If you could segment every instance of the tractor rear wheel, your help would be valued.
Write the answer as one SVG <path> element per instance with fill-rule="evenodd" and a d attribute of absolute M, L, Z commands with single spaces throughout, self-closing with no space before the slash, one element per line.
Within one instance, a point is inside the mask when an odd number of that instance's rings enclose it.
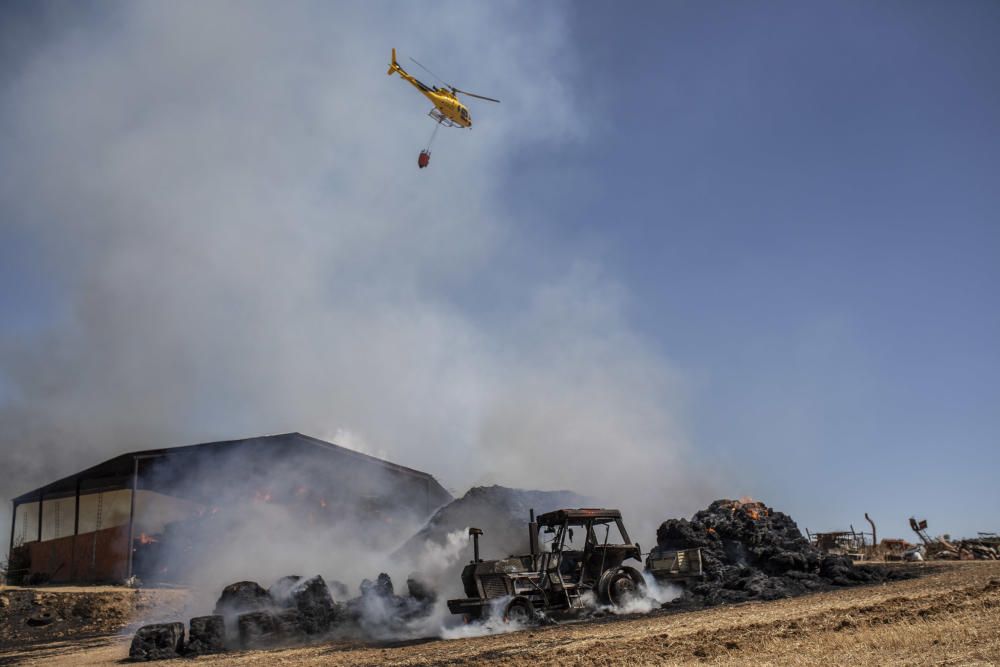
<path fill-rule="evenodd" d="M 645 597 L 645 582 L 634 576 L 628 571 L 622 570 L 614 574 L 608 583 L 607 590 L 608 601 L 616 607 L 622 607 L 626 605 L 631 601 Z"/>

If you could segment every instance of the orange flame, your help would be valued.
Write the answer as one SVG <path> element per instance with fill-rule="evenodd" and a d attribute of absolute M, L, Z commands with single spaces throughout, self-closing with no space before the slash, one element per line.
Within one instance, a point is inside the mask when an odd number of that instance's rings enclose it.
<path fill-rule="evenodd" d="M 142 532 L 139 537 L 139 542 L 144 545 L 158 542 L 157 539 Z"/>

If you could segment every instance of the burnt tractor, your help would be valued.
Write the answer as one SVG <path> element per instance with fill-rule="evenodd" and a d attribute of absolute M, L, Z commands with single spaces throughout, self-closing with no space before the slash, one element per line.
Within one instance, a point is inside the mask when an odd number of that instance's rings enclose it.
<path fill-rule="evenodd" d="M 462 577 L 466 598 L 448 600 L 449 611 L 474 619 L 497 615 L 508 621 L 527 623 L 536 620 L 538 613 L 568 613 L 589 607 L 595 601 L 607 605 L 624 606 L 629 600 L 645 596 L 645 581 L 640 571 L 624 563 L 631 559 L 641 563 L 641 547 L 630 540 L 619 511 L 615 509 L 562 509 L 535 516 L 532 509 L 529 524 L 529 554 L 485 561 L 479 558 L 479 538 L 483 531 L 470 527 L 474 545 L 474 559 L 463 569 Z"/>

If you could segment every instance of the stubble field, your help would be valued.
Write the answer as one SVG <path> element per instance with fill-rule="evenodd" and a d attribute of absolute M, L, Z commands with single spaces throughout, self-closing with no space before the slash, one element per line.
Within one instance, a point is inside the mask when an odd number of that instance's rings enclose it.
<path fill-rule="evenodd" d="M 858 665 L 951 665 L 1000 664 L 1000 561 L 923 564 L 920 577 L 883 585 L 839 590 L 772 602 L 748 603 L 680 613 L 664 612 L 531 629 L 505 634 L 453 640 L 427 640 L 381 645 L 339 642 L 284 649 L 239 652 L 199 657 L 193 661 L 205 665 L 542 665 L 758 664 L 791 665 L 847 664 Z M 127 655 L 129 639 L 125 633 L 115 635 L 56 638 L 51 641 L 0 647 L 0 664 L 108 665 L 120 663 Z"/>

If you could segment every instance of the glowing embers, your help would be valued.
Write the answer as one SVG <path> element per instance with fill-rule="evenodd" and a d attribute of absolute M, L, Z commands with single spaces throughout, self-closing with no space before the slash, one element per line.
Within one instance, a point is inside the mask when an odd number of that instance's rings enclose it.
<path fill-rule="evenodd" d="M 738 512 L 743 516 L 752 520 L 756 521 L 769 516 L 770 512 L 769 508 L 763 503 L 745 495 L 738 500 L 729 500 L 717 501 L 721 507 L 727 507 L 730 511 L 730 515 L 733 516 Z"/>

